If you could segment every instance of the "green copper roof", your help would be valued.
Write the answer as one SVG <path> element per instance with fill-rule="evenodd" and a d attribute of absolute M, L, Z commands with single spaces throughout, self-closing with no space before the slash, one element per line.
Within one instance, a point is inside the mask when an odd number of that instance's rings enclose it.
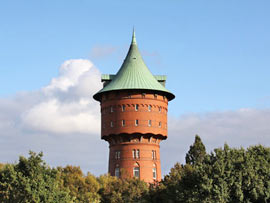
<path fill-rule="evenodd" d="M 166 80 L 166 76 L 153 76 L 145 64 L 139 51 L 137 45 L 135 36 L 135 32 L 133 31 L 132 41 L 127 55 L 121 67 L 116 75 L 103 75 L 101 78 L 110 81 L 106 86 L 93 96 L 95 100 L 100 100 L 100 95 L 104 92 L 119 90 L 131 89 L 150 90 L 154 90 L 165 94 L 169 100 L 173 100 L 175 96 L 166 89 L 162 84 L 158 82 L 162 77 Z"/>

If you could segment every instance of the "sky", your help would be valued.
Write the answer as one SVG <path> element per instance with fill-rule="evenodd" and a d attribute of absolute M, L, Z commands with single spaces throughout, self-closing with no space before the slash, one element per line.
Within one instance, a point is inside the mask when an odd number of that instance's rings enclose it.
<path fill-rule="evenodd" d="M 257 144 L 270 145 L 270 15 L 270 1 L 266 0 L 253 1 L 249 0 L 191 0 L 147 1 L 97 1 L 75 0 L 19 1 L 20 0 L 0 1 L 0 156 L 0 162 L 14 163 L 20 155 L 27 156 L 29 150 L 43 151 L 45 161 L 52 166 L 80 165 L 83 170 L 98 175 L 108 172 L 108 144 L 100 138 L 100 126 L 99 105 L 92 97 L 102 86 L 99 78 L 102 73 L 115 74 L 121 66 L 129 47 L 133 27 L 135 27 L 138 46 L 146 64 L 153 74 L 167 75 L 166 87 L 177 96 L 169 105 L 168 139 L 161 143 L 162 174 L 167 174 L 177 161 L 183 163 L 185 155 L 197 134 L 201 137 L 209 152 L 218 147 L 222 147 L 226 143 L 234 147 L 246 147 Z"/>

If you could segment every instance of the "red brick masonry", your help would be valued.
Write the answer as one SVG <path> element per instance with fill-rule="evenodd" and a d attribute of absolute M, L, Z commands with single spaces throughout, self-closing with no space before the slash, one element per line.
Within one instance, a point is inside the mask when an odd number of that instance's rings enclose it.
<path fill-rule="evenodd" d="M 101 103 L 101 113 L 102 117 L 101 122 L 102 129 L 101 138 L 109 142 L 110 146 L 109 167 L 109 173 L 112 175 L 118 175 L 118 169 L 120 172 L 120 176 L 139 176 L 140 179 L 150 183 L 161 180 L 161 175 L 159 145 L 160 141 L 167 138 L 167 113 L 168 101 L 166 97 L 153 91 L 147 90 L 122 90 L 120 91 L 112 91 L 102 94 Z M 136 169 L 140 171 L 136 173 Z"/>

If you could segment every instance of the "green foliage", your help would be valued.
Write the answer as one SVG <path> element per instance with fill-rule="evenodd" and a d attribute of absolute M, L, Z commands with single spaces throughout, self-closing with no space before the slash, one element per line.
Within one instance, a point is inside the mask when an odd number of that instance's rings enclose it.
<path fill-rule="evenodd" d="M 98 178 L 99 181 L 101 185 L 101 188 L 99 192 L 102 198 L 102 202 L 121 203 L 142 202 L 146 202 L 146 198 L 148 191 L 148 186 L 146 183 L 135 178 L 125 179 L 119 179 L 115 177 L 108 175 L 103 175 Z"/>
<path fill-rule="evenodd" d="M 69 202 L 70 198 L 67 192 L 63 190 L 60 190 L 58 183 L 56 180 L 57 175 L 57 171 L 48 167 L 42 160 L 42 153 L 36 154 L 33 152 L 29 152 L 30 157 L 28 159 L 24 157 L 20 157 L 18 164 L 6 164 L 0 172 L 0 202 L 51 202 Z"/>
<path fill-rule="evenodd" d="M 60 180 L 62 184 L 62 188 L 64 189 L 68 189 L 69 190 L 69 194 L 72 198 L 74 203 L 75 202 L 99 202 L 100 200 L 100 196 L 98 192 L 100 185 L 96 178 L 96 177 L 89 173 L 85 176 L 84 176 L 82 171 L 81 171 L 80 167 L 71 166 L 67 166 L 64 168 L 59 167 L 58 170 L 60 173 Z"/>
<path fill-rule="evenodd" d="M 218 202 L 222 203 L 229 202 L 257 203 L 270 202 L 270 148 L 264 147 L 260 145 L 250 147 L 247 149 L 240 148 L 240 149 L 231 148 L 226 144 L 221 148 L 215 149 L 209 154 L 206 153 L 205 148 L 199 136 L 196 136 L 195 141 L 186 156 L 187 163 L 184 165 L 177 163 L 175 165 L 159 184 L 152 185 L 148 185 L 144 182 L 134 178 L 119 179 L 109 175 L 104 175 L 96 177 L 89 173 L 85 176 L 80 168 L 73 166 L 59 167 L 56 169 L 50 169 L 42 159 L 42 153 L 37 154 L 30 152 L 29 158 L 20 157 L 18 164 L 0 164 L 0 202 L 64 202 L 96 202 L 113 203 L 146 202 L 167 203 L 182 202 L 186 203 L 201 202 Z"/>
<path fill-rule="evenodd" d="M 206 154 L 206 150 L 204 145 L 201 140 L 201 139 L 197 134 L 195 137 L 195 141 L 193 145 L 191 145 L 189 150 L 187 154 L 186 155 L 186 163 L 192 165 L 202 162 Z"/>
<path fill-rule="evenodd" d="M 189 159 L 197 161 L 192 161 L 185 165 L 176 164 L 171 170 L 170 174 L 166 176 L 159 186 L 152 191 L 151 192 L 153 202 L 236 202 L 253 202 L 255 203 L 270 202 L 270 148 L 263 147 L 261 145 L 250 147 L 246 150 L 242 148 L 240 149 L 231 148 L 225 144 L 223 148 L 215 149 L 211 154 L 205 154 L 203 159 Z M 192 158 L 197 156 L 188 156 Z M 159 199 L 159 201 L 154 200 Z"/>

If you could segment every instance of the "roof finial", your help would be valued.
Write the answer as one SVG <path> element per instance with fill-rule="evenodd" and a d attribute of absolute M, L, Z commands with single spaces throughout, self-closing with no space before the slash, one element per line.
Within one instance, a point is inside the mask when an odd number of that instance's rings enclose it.
<path fill-rule="evenodd" d="M 133 31 L 132 40 L 132 44 L 136 44 L 136 39 L 135 32 L 135 28 L 133 26 Z"/>

